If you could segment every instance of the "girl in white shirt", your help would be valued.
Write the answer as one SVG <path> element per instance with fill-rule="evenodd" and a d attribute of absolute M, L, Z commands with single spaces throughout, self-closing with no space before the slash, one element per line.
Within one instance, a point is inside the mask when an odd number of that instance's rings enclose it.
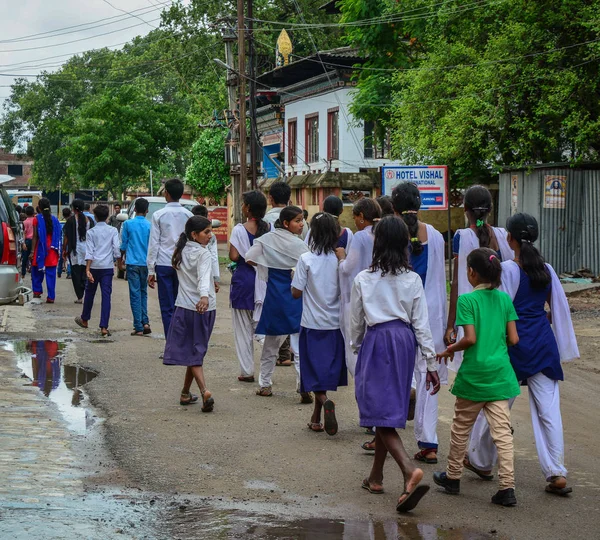
<path fill-rule="evenodd" d="M 395 428 L 405 428 L 416 354 L 418 346 L 427 365 L 426 386 L 433 393 L 438 392 L 440 387 L 435 350 L 429 324 L 427 306 L 421 277 L 411 270 L 408 251 L 409 237 L 408 229 L 402 220 L 395 216 L 385 216 L 375 228 L 373 259 L 370 269 L 360 272 L 354 281 L 351 296 L 351 338 L 353 347 L 358 349 L 355 379 L 355 392 L 359 410 L 361 427 L 376 426 L 376 449 L 371 473 L 361 486 L 373 493 L 382 493 L 383 468 L 388 451 L 400 467 L 404 477 L 404 490 L 395 509 L 400 512 L 412 510 L 429 489 L 429 485 L 420 485 L 424 471 L 415 467 L 405 449 Z"/>
<path fill-rule="evenodd" d="M 334 403 L 327 396 L 327 391 L 336 391 L 338 386 L 347 386 L 347 373 L 344 340 L 339 327 L 340 293 L 338 275 L 338 262 L 335 252 L 339 238 L 339 225 L 335 217 L 325 212 L 315 214 L 311 222 L 309 246 L 311 252 L 300 255 L 292 283 L 292 297 L 303 299 L 303 306 L 299 339 L 301 370 L 301 392 L 315 392 L 315 406 L 308 428 L 316 432 L 325 431 L 329 435 L 335 435 L 338 430 Z M 321 422 L 321 413 L 324 408 L 324 428 Z"/>
<path fill-rule="evenodd" d="M 203 399 L 202 412 L 211 412 L 214 407 L 214 400 L 206 385 L 203 370 L 203 363 L 216 317 L 216 303 L 215 288 L 212 273 L 212 256 L 206 247 L 212 235 L 211 222 L 206 218 L 199 216 L 192 216 L 186 223 L 185 228 L 176 245 L 172 260 L 172 264 L 179 280 L 179 288 L 172 320 L 167 336 L 163 360 L 164 365 L 179 365 L 187 368 L 180 400 L 180 405 L 187 405 L 195 402 L 199 398 L 190 393 L 191 383 L 196 380 Z"/>

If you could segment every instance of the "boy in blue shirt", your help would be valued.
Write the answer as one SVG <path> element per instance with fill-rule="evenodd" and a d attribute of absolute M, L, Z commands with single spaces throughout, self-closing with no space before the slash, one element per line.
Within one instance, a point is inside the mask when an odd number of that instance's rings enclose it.
<path fill-rule="evenodd" d="M 147 305 L 147 288 L 148 270 L 146 262 L 151 228 L 150 222 L 146 218 L 149 204 L 146 198 L 137 198 L 134 207 L 136 214 L 134 218 L 124 222 L 121 228 L 121 257 L 118 267 L 122 270 L 125 262 L 129 289 L 130 303 L 133 316 L 134 329 L 131 336 L 141 336 L 151 333 L 148 316 Z"/>

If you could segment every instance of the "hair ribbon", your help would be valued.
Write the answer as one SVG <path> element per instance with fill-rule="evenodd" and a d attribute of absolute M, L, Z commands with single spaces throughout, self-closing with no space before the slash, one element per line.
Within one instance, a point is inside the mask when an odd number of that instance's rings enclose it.
<path fill-rule="evenodd" d="M 497 258 L 496 255 L 492 254 L 491 256 L 490 254 L 489 260 L 490 262 L 494 260 L 493 259 Z"/>
<path fill-rule="evenodd" d="M 485 224 L 485 220 L 478 219 L 476 222 L 476 225 L 478 228 L 484 226 Z"/>
<path fill-rule="evenodd" d="M 413 242 L 417 242 L 419 241 L 418 237 L 414 237 L 410 239 L 411 243 Z"/>

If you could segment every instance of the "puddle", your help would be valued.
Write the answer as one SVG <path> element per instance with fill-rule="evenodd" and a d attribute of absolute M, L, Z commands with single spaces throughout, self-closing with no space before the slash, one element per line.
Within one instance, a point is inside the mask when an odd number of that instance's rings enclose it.
<path fill-rule="evenodd" d="M 92 412 L 82 404 L 85 398 L 81 387 L 96 377 L 97 373 L 75 365 L 64 365 L 63 360 L 66 343 L 52 340 L 32 340 L 26 341 L 3 342 L 4 349 L 14 352 L 17 362 L 17 367 L 22 371 L 24 376 L 31 380 L 31 386 L 36 386 L 51 401 L 56 405 L 68 428 L 78 434 L 84 434 L 95 423 L 95 418 Z"/>

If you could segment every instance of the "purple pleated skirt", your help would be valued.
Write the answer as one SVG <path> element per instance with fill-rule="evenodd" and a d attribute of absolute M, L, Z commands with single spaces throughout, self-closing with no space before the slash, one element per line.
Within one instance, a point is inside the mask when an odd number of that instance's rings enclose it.
<path fill-rule="evenodd" d="M 163 358 L 163 364 L 167 365 L 192 366 L 202 366 L 208 348 L 209 340 L 216 320 L 216 309 L 201 314 L 195 311 L 176 306 L 169 328 Z"/>
<path fill-rule="evenodd" d="M 416 339 L 410 326 L 401 320 L 394 320 L 368 327 L 358 355 L 355 379 L 355 394 L 359 409 L 360 425 L 364 427 L 378 427 L 405 428 L 407 418 L 416 351 Z"/>
<path fill-rule="evenodd" d="M 338 386 L 347 386 L 347 369 L 345 359 L 345 344 L 340 329 L 328 330 L 307 329 L 301 326 L 299 338 L 299 348 L 301 383 L 301 392 L 320 391 L 336 391 Z"/>

